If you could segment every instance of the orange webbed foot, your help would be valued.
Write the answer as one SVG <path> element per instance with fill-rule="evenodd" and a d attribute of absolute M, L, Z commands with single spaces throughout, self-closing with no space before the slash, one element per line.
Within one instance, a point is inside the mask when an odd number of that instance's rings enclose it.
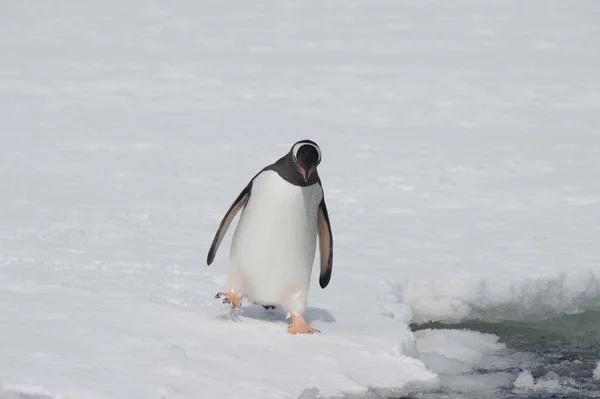
<path fill-rule="evenodd" d="M 292 322 L 288 328 L 287 332 L 293 335 L 298 334 L 305 334 L 320 333 L 321 331 L 310 326 L 306 321 L 302 315 L 298 316 L 292 316 Z"/>
<path fill-rule="evenodd" d="M 216 300 L 224 296 L 223 303 L 230 303 L 235 308 L 241 308 L 242 304 L 241 302 L 241 298 L 234 292 L 218 292 L 215 296 Z"/>

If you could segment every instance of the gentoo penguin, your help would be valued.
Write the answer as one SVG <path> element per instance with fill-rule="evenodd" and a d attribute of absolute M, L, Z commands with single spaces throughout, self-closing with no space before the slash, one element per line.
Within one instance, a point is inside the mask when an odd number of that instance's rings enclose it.
<path fill-rule="evenodd" d="M 310 140 L 302 140 L 295 143 L 288 153 L 256 174 L 233 202 L 221 221 L 207 256 L 207 265 L 211 264 L 232 220 L 241 209 L 240 218 L 232 239 L 229 264 L 229 292 L 219 292 L 216 296 L 240 309 L 242 296 L 267 308 L 279 305 L 291 315 L 292 320 L 287 332 L 291 334 L 321 332 L 308 324 L 304 316 L 318 237 L 320 246 L 320 287 L 325 288 L 331 279 L 333 259 L 333 237 L 322 185 L 316 168 L 321 163 L 321 150 L 315 142 Z"/>

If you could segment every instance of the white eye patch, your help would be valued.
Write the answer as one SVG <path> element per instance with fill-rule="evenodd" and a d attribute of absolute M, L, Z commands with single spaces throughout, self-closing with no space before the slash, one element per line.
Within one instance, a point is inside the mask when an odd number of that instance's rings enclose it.
<path fill-rule="evenodd" d="M 321 151 L 319 147 L 315 144 L 308 142 L 297 142 L 292 148 L 292 153 L 294 161 L 297 161 L 297 154 L 299 150 L 302 146 L 308 145 L 311 146 L 317 150 L 318 156 L 317 164 L 320 163 L 321 159 Z"/>

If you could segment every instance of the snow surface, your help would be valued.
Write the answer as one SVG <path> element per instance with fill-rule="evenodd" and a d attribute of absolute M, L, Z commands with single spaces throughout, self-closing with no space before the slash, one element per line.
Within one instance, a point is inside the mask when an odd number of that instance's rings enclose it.
<path fill-rule="evenodd" d="M 410 390 L 437 384 L 453 360 L 466 370 L 502 348 L 492 337 L 470 332 L 411 333 L 407 323 L 427 321 L 530 319 L 600 307 L 600 178 L 600 45 L 599 2 L 527 1 L 294 1 L 270 2 L 176 1 L 38 2 L 23 0 L 0 6 L 0 381 L 4 397 L 33 398 L 292 398 L 389 388 Z M 323 151 L 322 175 L 334 234 L 334 270 L 331 285 L 322 291 L 313 280 L 307 318 L 324 334 L 290 337 L 282 313 L 248 305 L 241 315 L 232 314 L 212 297 L 226 287 L 228 234 L 211 268 L 204 261 L 220 217 L 251 176 L 302 138 L 316 139 Z"/>

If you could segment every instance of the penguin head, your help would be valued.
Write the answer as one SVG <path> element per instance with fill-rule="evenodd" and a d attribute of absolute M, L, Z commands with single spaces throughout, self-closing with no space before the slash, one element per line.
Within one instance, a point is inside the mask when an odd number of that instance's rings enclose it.
<path fill-rule="evenodd" d="M 321 151 L 318 145 L 313 141 L 307 139 L 296 142 L 291 148 L 290 152 L 296 171 L 300 174 L 302 179 L 306 183 L 314 172 L 321 161 Z"/>

